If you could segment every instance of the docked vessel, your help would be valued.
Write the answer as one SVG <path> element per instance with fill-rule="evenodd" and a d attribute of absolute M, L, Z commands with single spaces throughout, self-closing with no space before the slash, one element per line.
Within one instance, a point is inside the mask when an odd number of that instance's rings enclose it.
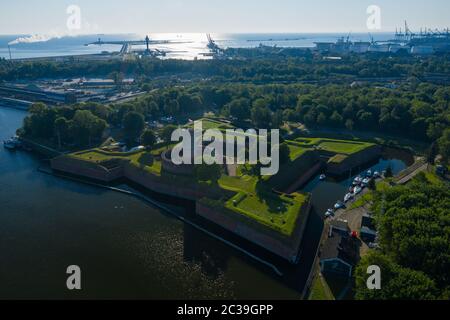
<path fill-rule="evenodd" d="M 20 142 L 18 138 L 16 137 L 14 137 L 4 141 L 3 143 L 5 148 L 10 150 L 14 150 L 19 147 L 20 147 Z"/>
<path fill-rule="evenodd" d="M 354 196 L 353 193 L 347 193 L 344 198 L 344 202 L 347 202 L 351 200 L 351 198 L 352 200 Z"/>
<path fill-rule="evenodd" d="M 337 210 L 345 208 L 345 206 L 344 202 L 340 201 L 338 201 L 334 206 L 335 210 Z"/>
<path fill-rule="evenodd" d="M 326 213 L 325 212 L 325 217 L 327 218 L 333 216 L 334 216 L 334 211 L 332 209 L 328 209 Z"/>
<path fill-rule="evenodd" d="M 367 187 L 369 184 L 371 179 L 370 178 L 367 178 L 363 179 L 361 186 L 362 184 L 362 187 Z"/>

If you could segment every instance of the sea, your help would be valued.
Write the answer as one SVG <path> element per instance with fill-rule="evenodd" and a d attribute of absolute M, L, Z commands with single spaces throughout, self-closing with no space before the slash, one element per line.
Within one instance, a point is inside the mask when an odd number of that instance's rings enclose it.
<path fill-rule="evenodd" d="M 47 57 L 74 55 L 93 54 L 104 52 L 119 52 L 122 45 L 86 45 L 100 40 L 105 42 L 118 41 L 136 41 L 145 39 L 146 34 L 97 34 L 93 35 L 65 36 L 59 37 L 48 37 L 36 35 L 0 35 L 0 58 L 17 59 Z M 315 42 L 333 42 L 341 38 L 348 39 L 352 41 L 387 41 L 395 36 L 391 33 L 378 33 L 374 35 L 367 33 L 346 34 L 342 33 L 250 33 L 224 34 L 210 34 L 214 41 L 222 48 L 251 48 L 261 45 L 282 47 L 305 48 L 313 48 Z M 190 60 L 206 58 L 203 54 L 208 52 L 207 45 L 207 35 L 202 33 L 157 33 L 148 35 L 151 40 L 160 41 L 168 40 L 172 43 L 164 44 L 152 44 L 150 49 L 156 49 L 167 52 L 166 58 Z M 134 50 L 144 49 L 144 46 L 133 46 Z"/>

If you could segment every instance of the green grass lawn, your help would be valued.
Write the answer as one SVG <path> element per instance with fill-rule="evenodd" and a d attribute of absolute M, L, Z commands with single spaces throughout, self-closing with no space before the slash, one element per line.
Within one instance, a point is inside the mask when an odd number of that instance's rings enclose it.
<path fill-rule="evenodd" d="M 232 191 L 241 192 L 239 191 L 250 192 L 254 192 L 256 186 L 257 180 L 257 178 L 251 176 L 245 175 L 238 177 L 231 177 L 226 175 L 222 175 L 218 182 L 220 186 L 224 189 L 226 189 Z"/>
<path fill-rule="evenodd" d="M 444 183 L 443 182 L 440 177 L 435 174 L 434 172 L 426 171 L 425 174 L 426 179 L 432 184 L 436 185 L 440 185 Z M 433 170 L 435 170 L 434 168 L 433 166 Z"/>
<path fill-rule="evenodd" d="M 109 152 L 98 149 L 93 149 L 87 151 L 77 152 L 70 155 L 72 157 L 77 158 L 91 162 L 95 163 L 99 163 L 110 160 L 115 159 L 129 160 L 131 164 L 132 164 L 150 173 L 157 175 L 161 175 L 161 162 L 153 158 L 152 153 L 154 152 L 140 151 L 128 153 L 116 152 Z"/>
<path fill-rule="evenodd" d="M 335 297 L 334 297 L 332 292 L 325 280 L 319 275 L 317 275 L 314 280 L 308 300 L 322 301 L 323 300 L 335 300 Z"/>
<path fill-rule="evenodd" d="M 374 144 L 369 143 L 349 141 L 329 140 L 322 140 L 319 145 L 319 148 L 323 150 L 335 153 L 349 155 L 356 153 L 374 145 Z"/>
<path fill-rule="evenodd" d="M 257 195 L 253 193 L 248 193 L 240 192 L 225 203 L 226 208 L 251 218 L 287 236 L 291 236 L 295 228 L 298 217 L 301 212 L 301 208 L 309 198 L 309 195 L 301 194 L 297 193 L 292 195 L 292 199 L 285 196 L 280 196 L 270 193 L 265 193 Z"/>
<path fill-rule="evenodd" d="M 320 138 L 298 138 L 293 141 L 289 142 L 298 145 L 296 146 L 302 147 L 307 149 L 311 149 L 315 148 L 329 152 L 338 154 L 349 155 L 356 153 L 374 145 L 373 143 L 363 142 L 359 141 L 345 140 L 340 140 Z"/>
<path fill-rule="evenodd" d="M 228 123 L 213 119 L 207 118 L 202 118 L 204 119 L 200 119 L 197 121 L 202 121 L 202 128 L 203 130 L 216 129 L 233 129 L 233 126 L 229 124 Z M 189 124 L 188 126 L 189 128 L 193 128 L 194 124 Z"/>
<path fill-rule="evenodd" d="M 289 157 L 291 161 L 293 161 L 295 160 L 307 151 L 307 149 L 305 148 L 303 148 L 297 145 L 288 143 L 288 148 L 289 146 L 290 153 Z"/>

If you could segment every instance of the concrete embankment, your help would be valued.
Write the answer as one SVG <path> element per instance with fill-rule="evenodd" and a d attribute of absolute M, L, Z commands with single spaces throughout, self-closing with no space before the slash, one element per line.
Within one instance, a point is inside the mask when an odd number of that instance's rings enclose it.
<path fill-rule="evenodd" d="M 334 161 L 333 158 L 328 161 L 327 166 L 327 172 L 332 175 L 340 176 L 353 169 L 363 165 L 377 159 L 381 156 L 382 152 L 382 146 L 375 145 L 361 151 L 346 157 L 340 161 Z"/>
<path fill-rule="evenodd" d="M 303 186 L 312 178 L 317 175 L 324 166 L 323 162 L 318 162 L 310 169 L 306 171 L 303 175 L 299 177 L 297 181 L 296 181 L 286 189 L 285 193 L 292 193 L 298 190 Z"/>

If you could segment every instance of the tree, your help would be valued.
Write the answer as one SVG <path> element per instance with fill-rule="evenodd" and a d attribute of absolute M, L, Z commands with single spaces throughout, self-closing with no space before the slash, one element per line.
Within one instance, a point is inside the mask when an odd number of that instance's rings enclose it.
<path fill-rule="evenodd" d="M 342 126 L 343 121 L 343 117 L 336 111 L 334 111 L 330 118 L 331 124 L 338 127 Z"/>
<path fill-rule="evenodd" d="M 438 156 L 439 147 L 437 142 L 433 142 L 428 150 L 427 155 L 427 162 L 432 165 L 434 165 L 437 154 Z"/>
<path fill-rule="evenodd" d="M 440 153 L 446 161 L 448 161 L 450 157 L 450 129 L 448 128 L 444 130 L 444 131 L 441 138 L 438 141 L 439 149 Z"/>
<path fill-rule="evenodd" d="M 110 74 L 110 78 L 114 81 L 114 83 L 119 90 L 122 87 L 124 78 L 124 74 L 120 72 L 114 72 Z"/>
<path fill-rule="evenodd" d="M 164 110 L 165 114 L 172 116 L 173 116 L 177 115 L 180 111 L 180 106 L 178 102 L 178 101 L 173 99 L 173 100 L 167 100 L 164 106 Z"/>
<path fill-rule="evenodd" d="M 148 129 L 145 129 L 141 137 L 141 143 L 148 149 L 152 149 L 156 143 L 157 141 L 157 140 L 156 136 L 152 130 Z"/>
<path fill-rule="evenodd" d="M 77 110 L 73 118 L 70 123 L 70 129 L 73 139 L 75 143 L 81 146 L 88 146 L 92 145 L 92 140 L 99 140 L 107 126 L 107 124 L 104 120 L 99 118 L 94 115 L 88 110 Z"/>
<path fill-rule="evenodd" d="M 318 115 L 317 119 L 317 123 L 320 125 L 325 125 L 327 123 L 327 119 L 326 115 L 322 112 Z"/>
<path fill-rule="evenodd" d="M 345 123 L 345 127 L 349 130 L 352 131 L 354 127 L 354 123 L 353 120 L 349 119 L 347 119 Z"/>
<path fill-rule="evenodd" d="M 367 255 L 362 258 L 355 271 L 355 280 L 356 284 L 355 293 L 355 298 L 359 300 L 428 300 L 437 299 L 438 293 L 434 281 L 421 272 L 399 266 L 387 256 L 378 251 L 370 251 Z M 380 267 L 381 273 L 381 290 L 371 290 L 367 288 L 367 280 L 370 275 L 367 274 L 368 267 L 374 265 Z"/>
<path fill-rule="evenodd" d="M 281 165 L 288 163 L 290 159 L 290 150 L 287 144 L 283 143 L 282 145 L 281 143 L 279 150 L 280 164 L 283 164 Z"/>
<path fill-rule="evenodd" d="M 390 178 L 393 177 L 393 173 L 392 168 L 391 166 L 388 166 L 386 170 L 385 175 L 386 178 Z"/>
<path fill-rule="evenodd" d="M 167 125 L 162 129 L 161 136 L 162 140 L 167 144 L 169 144 L 171 141 L 172 134 L 177 128 L 177 126 L 173 125 Z"/>
<path fill-rule="evenodd" d="M 131 141 L 136 141 L 138 137 L 140 137 L 145 126 L 145 123 L 143 115 L 137 112 L 133 111 L 126 114 L 123 121 L 123 125 L 124 131 L 128 139 L 133 140 Z"/>
<path fill-rule="evenodd" d="M 368 188 L 371 190 L 376 190 L 376 184 L 375 179 L 370 179 L 369 183 L 368 184 Z"/>
<path fill-rule="evenodd" d="M 31 135 L 32 137 L 47 138 L 51 138 L 54 134 L 54 124 L 57 114 L 55 108 L 50 108 L 46 105 L 42 103 L 34 103 L 29 110 L 29 115 L 24 120 L 24 129 L 25 133 Z"/>
<path fill-rule="evenodd" d="M 379 242 L 382 252 L 387 255 L 399 266 L 421 272 L 434 281 L 441 293 L 448 289 L 450 281 L 450 231 L 447 227 L 450 217 L 450 213 L 448 209 L 450 196 L 450 188 L 444 184 L 431 184 L 423 173 L 404 186 L 396 186 L 375 194 L 372 210 L 375 214 L 375 219 L 379 236 Z"/>
<path fill-rule="evenodd" d="M 257 105 L 251 109 L 251 116 L 253 124 L 258 128 L 268 129 L 270 127 L 271 119 L 271 114 L 270 110 L 266 107 L 262 107 Z"/>
<path fill-rule="evenodd" d="M 241 99 L 235 99 L 225 106 L 225 108 L 228 112 L 230 116 L 241 120 L 248 119 L 250 116 L 250 102 L 248 99 L 244 98 L 239 98 Z"/>
<path fill-rule="evenodd" d="M 277 110 L 274 114 L 272 118 L 272 128 L 277 129 L 282 127 L 283 125 L 283 111 L 281 110 Z"/>
<path fill-rule="evenodd" d="M 58 142 L 58 148 L 61 149 L 62 143 L 62 142 L 68 134 L 69 124 L 66 118 L 64 117 L 60 117 L 56 119 L 54 124 L 55 132 Z"/>

